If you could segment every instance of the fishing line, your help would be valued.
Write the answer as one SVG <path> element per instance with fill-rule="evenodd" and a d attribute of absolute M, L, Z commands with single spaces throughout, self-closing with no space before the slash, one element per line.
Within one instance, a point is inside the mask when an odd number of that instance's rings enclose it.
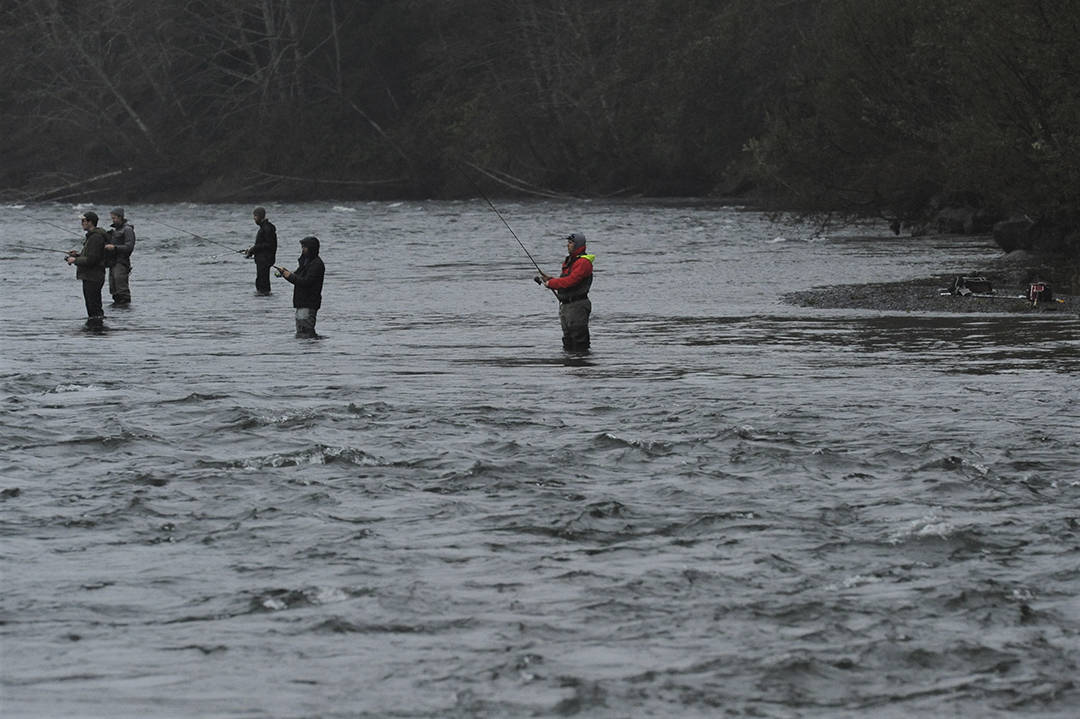
<path fill-rule="evenodd" d="M 229 252 L 216 254 L 212 256 L 206 257 L 205 260 L 209 261 L 216 260 L 234 253 L 238 253 L 243 251 L 236 250 L 232 250 Z"/>
<path fill-rule="evenodd" d="M 197 239 L 200 239 L 230 250 L 230 253 L 242 254 L 246 251 L 234 249 L 225 244 L 209 238 L 196 234 L 184 229 L 173 226 L 160 220 L 155 219 L 150 221 L 176 231 L 191 235 Z"/>
<path fill-rule="evenodd" d="M 40 223 L 45 224 L 80 237 L 82 236 L 79 232 L 69 227 L 61 226 L 52 222 L 31 216 L 30 219 Z"/>
<path fill-rule="evenodd" d="M 61 253 L 66 255 L 71 253 L 71 251 L 63 250 L 59 250 L 54 248 L 50 248 L 28 245 L 20 245 L 21 248 L 29 249 L 52 252 L 56 252 Z"/>

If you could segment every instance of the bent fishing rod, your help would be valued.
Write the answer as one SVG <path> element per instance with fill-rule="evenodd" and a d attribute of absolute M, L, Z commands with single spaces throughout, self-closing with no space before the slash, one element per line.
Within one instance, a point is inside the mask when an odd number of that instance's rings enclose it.
<path fill-rule="evenodd" d="M 482 197 L 493 211 L 503 223 L 525 253 L 539 273 L 543 273 L 536 261 L 508 223 L 503 216 L 488 197 L 477 187 Z"/>
<path fill-rule="evenodd" d="M 545 275 L 527 248 L 497 208 L 472 177 L 461 168 L 460 164 L 458 164 L 458 169 L 466 178 L 485 201 L 492 210 L 504 224 L 536 269 L 541 275 Z M 549 288 L 554 296 L 558 296 L 556 290 Z M 542 284 L 540 278 L 536 277 L 537 284 Z"/>

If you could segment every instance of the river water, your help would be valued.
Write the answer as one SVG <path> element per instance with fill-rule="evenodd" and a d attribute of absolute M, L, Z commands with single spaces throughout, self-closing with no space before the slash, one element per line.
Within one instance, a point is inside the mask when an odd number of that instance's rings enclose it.
<path fill-rule="evenodd" d="M 785 292 L 841 282 L 884 282 L 974 269 L 997 254 L 984 238 L 896 238 L 877 225 L 822 233 L 739 209 L 688 202 L 504 202 L 497 207 L 546 272 L 558 270 L 568 231 L 584 231 L 596 259 L 590 356 L 563 355 L 554 298 L 533 283 L 531 262 L 484 201 L 268 205 L 282 242 L 278 263 L 294 268 L 301 236 L 320 236 L 328 272 L 317 340 L 294 339 L 290 284 L 276 278 L 272 296 L 254 296 L 254 264 L 229 251 L 253 242 L 250 206 L 142 205 L 126 207 L 137 233 L 130 309 L 107 308 L 106 333 L 85 333 L 80 287 L 59 254 L 24 247 L 76 247 L 80 205 L 9 206 L 0 247 L 0 357 L 1 714 L 6 717 L 746 717 L 1075 716 L 1080 702 L 1080 321 L 1071 312 L 933 315 L 796 308 L 778 302 Z"/>

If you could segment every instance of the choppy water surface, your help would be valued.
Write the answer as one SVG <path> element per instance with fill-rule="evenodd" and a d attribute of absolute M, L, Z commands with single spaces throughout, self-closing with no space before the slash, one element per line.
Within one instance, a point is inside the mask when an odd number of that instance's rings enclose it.
<path fill-rule="evenodd" d="M 887 281 L 970 270 L 996 253 L 984 240 L 899 240 L 875 227 L 821 235 L 733 209 L 674 203 L 509 203 L 499 208 L 547 271 L 558 268 L 567 231 L 585 231 L 597 257 L 591 356 L 562 355 L 554 298 L 531 282 L 531 263 L 484 202 L 269 205 L 282 240 L 281 263 L 293 268 L 301 236 L 319 235 L 328 269 L 319 341 L 294 340 L 290 286 L 278 278 L 271 298 L 254 297 L 254 266 L 226 249 L 252 243 L 249 206 L 129 206 L 139 239 L 134 261 L 132 309 L 110 311 L 105 335 L 85 334 L 80 288 L 61 256 L 21 246 L 76 246 L 77 209 L 65 204 L 8 207 L 1 259 L 0 471 L 2 712 L 5 717 L 81 717 L 944 716 L 1074 716 L 1080 701 L 1080 346 L 1073 314 L 893 315 L 794 308 L 777 303 L 782 293 L 835 282 Z"/>

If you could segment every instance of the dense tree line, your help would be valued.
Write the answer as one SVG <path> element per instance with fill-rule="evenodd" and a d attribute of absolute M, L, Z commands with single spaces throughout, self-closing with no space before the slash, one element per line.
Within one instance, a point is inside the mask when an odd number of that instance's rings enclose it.
<path fill-rule="evenodd" d="M 918 226 L 949 208 L 969 208 L 967 218 L 977 231 L 1002 218 L 1016 217 L 1031 225 L 1027 233 L 1039 248 L 1080 254 L 1076 228 L 1080 227 L 1080 54 L 1080 4 L 1065 0 L 904 0 L 832 0 L 820 4 L 813 31 L 792 56 L 790 81 L 766 123 L 750 145 L 758 160 L 758 169 L 795 205 L 808 210 L 876 214 Z"/>
<path fill-rule="evenodd" d="M 786 8 L 779 15 L 752 1 L 618 0 L 217 0 L 8 0 L 0 17 L 0 65 L 5 71 L 3 130 L 8 151 L 0 186 L 35 192 L 111 169 L 135 168 L 114 183 L 169 192 L 232 192 L 254 183 L 257 191 L 433 196 L 462 191 L 461 163 L 481 168 L 489 187 L 540 193 L 617 194 L 705 194 L 725 187 L 748 139 L 760 128 L 763 104 L 780 89 L 785 61 L 774 50 L 791 46 L 806 2 L 776 3 Z"/>
<path fill-rule="evenodd" d="M 8 0 L 0 8 L 2 90 L 0 192 L 10 198 L 62 197 L 105 185 L 121 196 L 211 199 L 282 196 L 436 197 L 469 194 L 476 180 L 490 193 L 729 196 L 737 192 L 803 212 L 882 216 L 916 228 L 941 207 L 966 205 L 977 222 L 1024 214 L 1066 248 L 1078 223 L 1077 122 L 1080 118 L 1080 4 L 1065 0 L 423 0 Z"/>

